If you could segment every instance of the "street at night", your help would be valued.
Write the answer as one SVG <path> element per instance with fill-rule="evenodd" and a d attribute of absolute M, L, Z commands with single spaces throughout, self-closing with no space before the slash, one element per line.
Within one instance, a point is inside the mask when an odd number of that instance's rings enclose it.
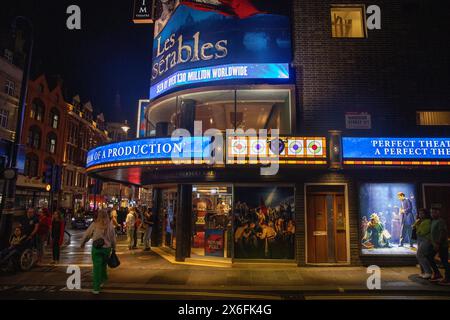
<path fill-rule="evenodd" d="M 402 268 L 386 268 L 382 270 L 382 290 L 377 292 L 368 292 L 366 284 L 368 276 L 365 268 L 299 268 L 294 265 L 279 270 L 279 266 L 223 265 L 211 267 L 207 261 L 192 263 L 176 264 L 165 259 L 155 252 L 143 252 L 142 247 L 129 253 L 124 240 L 119 245 L 119 256 L 122 262 L 120 269 L 111 271 L 109 280 L 100 297 L 93 297 L 90 289 L 92 280 L 91 274 L 92 262 L 90 256 L 90 248 L 79 249 L 80 239 L 82 231 L 70 231 L 73 235 L 71 244 L 62 250 L 62 258 L 59 265 L 44 264 L 26 273 L 4 274 L 0 276 L 1 299 L 56 299 L 81 300 L 102 299 L 125 300 L 198 300 L 254 300 L 293 300 L 354 299 L 362 300 L 379 299 L 415 300 L 420 299 L 450 299 L 450 289 L 433 285 L 418 277 L 418 269 L 414 267 Z M 66 273 L 68 265 L 77 265 L 81 267 L 82 290 L 68 290 L 65 283 L 70 275 Z M 49 250 L 46 259 L 51 262 Z"/>
<path fill-rule="evenodd" d="M 385 310 L 389 304 L 400 312 L 419 308 L 415 303 L 433 303 L 438 311 L 450 298 L 450 44 L 447 40 L 450 21 L 442 0 L 375 0 L 371 1 L 301 0 L 13 0 L 0 4 L 0 303 L 48 303 L 50 313 L 57 300 L 77 312 L 93 302 L 98 310 L 131 311 L 133 306 L 150 316 L 153 307 L 182 319 L 276 317 L 311 307 L 314 316 L 327 312 L 336 318 L 352 312 L 352 304 L 365 304 L 377 318 L 393 316 Z"/>

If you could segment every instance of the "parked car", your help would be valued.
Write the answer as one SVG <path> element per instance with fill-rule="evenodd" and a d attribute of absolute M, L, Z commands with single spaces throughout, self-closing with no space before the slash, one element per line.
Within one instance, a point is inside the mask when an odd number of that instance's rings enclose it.
<path fill-rule="evenodd" d="M 75 215 L 72 219 L 71 224 L 73 229 L 87 229 L 92 222 L 94 221 L 94 217 L 93 214 L 87 213 L 83 213 L 85 214 L 81 214 Z"/>

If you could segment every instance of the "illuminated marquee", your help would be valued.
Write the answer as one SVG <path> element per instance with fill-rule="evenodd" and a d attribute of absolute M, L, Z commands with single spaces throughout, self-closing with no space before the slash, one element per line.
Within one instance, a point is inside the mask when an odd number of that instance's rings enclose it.
<path fill-rule="evenodd" d="M 209 158 L 212 150 L 211 137 L 193 137 L 191 138 L 153 138 L 113 143 L 90 150 L 87 157 L 87 165 L 88 171 L 130 166 L 172 166 L 180 164 L 189 165 L 210 165 Z M 282 137 L 277 140 L 270 138 L 261 139 L 254 137 L 231 137 L 228 141 L 224 155 L 227 155 L 226 164 L 236 165 L 249 164 L 254 165 L 267 164 L 267 162 L 291 165 L 327 165 L 326 138 L 322 137 Z"/>
<path fill-rule="evenodd" d="M 288 16 L 280 14 L 268 6 L 262 11 L 254 10 L 249 14 L 233 14 L 222 10 L 200 7 L 192 2 L 180 2 L 161 22 L 155 30 L 153 46 L 150 98 L 154 99 L 172 89 L 187 85 L 224 80 L 267 79 L 289 79 L 289 64 L 291 60 L 290 26 Z"/>
<path fill-rule="evenodd" d="M 202 159 L 208 152 L 211 139 L 210 137 L 194 137 L 192 138 L 165 138 L 143 139 L 113 143 L 108 145 L 98 147 L 89 151 L 87 157 L 87 168 L 98 165 L 109 163 L 131 161 L 140 161 L 172 159 L 177 160 L 190 160 L 196 158 Z"/>
<path fill-rule="evenodd" d="M 343 137 L 343 152 L 344 164 L 355 165 L 450 165 L 450 138 L 403 138 L 377 137 L 365 138 Z"/>

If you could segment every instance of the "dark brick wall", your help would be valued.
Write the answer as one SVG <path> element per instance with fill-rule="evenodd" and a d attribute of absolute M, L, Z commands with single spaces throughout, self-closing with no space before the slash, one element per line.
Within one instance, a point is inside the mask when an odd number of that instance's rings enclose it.
<path fill-rule="evenodd" d="M 295 72 L 299 121 L 299 131 L 303 133 L 322 132 L 332 129 L 345 129 L 345 112 L 368 112 L 372 113 L 373 129 L 372 134 L 443 134 L 449 134 L 448 128 L 416 128 L 416 110 L 450 110 L 450 104 L 450 43 L 447 39 L 450 21 L 447 10 L 443 10 L 445 1 L 407 0 L 366 0 L 335 1 L 315 0 L 313 1 L 293 1 L 293 18 L 292 25 L 294 56 L 293 63 Z M 331 27 L 330 8 L 332 4 L 363 4 L 367 6 L 375 4 L 381 7 L 382 23 L 382 30 L 368 30 L 368 39 L 339 39 L 331 37 Z"/>

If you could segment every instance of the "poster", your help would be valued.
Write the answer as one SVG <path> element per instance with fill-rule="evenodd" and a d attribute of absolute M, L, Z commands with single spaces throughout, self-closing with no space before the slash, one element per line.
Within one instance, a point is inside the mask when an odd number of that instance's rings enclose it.
<path fill-rule="evenodd" d="M 207 256 L 224 257 L 224 231 L 222 230 L 210 229 L 206 229 L 205 234 L 205 256 Z"/>
<path fill-rule="evenodd" d="M 295 232 L 294 187 L 235 187 L 234 228 L 235 258 L 248 259 L 294 259 L 295 249 Z"/>
<path fill-rule="evenodd" d="M 367 255 L 414 255 L 416 252 L 417 244 L 411 238 L 413 225 L 417 216 L 416 193 L 415 185 L 406 183 L 363 183 L 360 188 L 360 234 L 362 254 Z"/>

